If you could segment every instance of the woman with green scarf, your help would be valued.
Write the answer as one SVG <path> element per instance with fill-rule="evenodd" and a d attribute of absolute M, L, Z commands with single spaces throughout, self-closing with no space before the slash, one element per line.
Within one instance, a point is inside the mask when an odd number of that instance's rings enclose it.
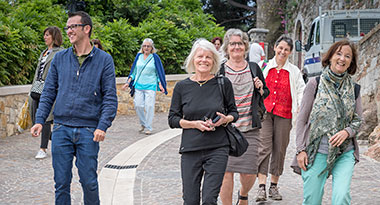
<path fill-rule="evenodd" d="M 359 159 L 359 152 L 356 138 L 356 134 L 361 124 L 362 107 L 359 92 L 359 86 L 354 83 L 351 76 L 354 75 L 357 69 L 357 52 L 354 46 L 348 40 L 343 40 L 333 44 L 325 55 L 322 61 L 324 69 L 320 77 L 310 79 L 305 89 L 296 126 L 296 138 L 297 149 L 296 160 L 292 167 L 301 171 L 304 189 L 303 204 L 321 204 L 324 191 L 324 186 L 327 178 L 332 174 L 332 204 L 339 205 L 350 204 L 351 200 L 350 191 L 350 187 L 354 165 Z"/>

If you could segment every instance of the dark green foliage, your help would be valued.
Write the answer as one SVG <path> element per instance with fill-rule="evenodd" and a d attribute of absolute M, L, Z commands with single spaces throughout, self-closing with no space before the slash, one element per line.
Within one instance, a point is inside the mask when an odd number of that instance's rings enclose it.
<path fill-rule="evenodd" d="M 246 32 L 250 29 L 254 27 L 256 19 L 255 12 L 251 9 L 254 9 L 254 5 L 256 5 L 256 0 L 232 0 L 236 3 L 246 7 L 238 7 L 234 5 L 230 5 L 232 4 L 226 0 L 201 0 L 205 12 L 211 14 L 215 17 L 217 25 L 219 24 L 227 29 L 232 28 L 238 28 Z M 247 9 L 249 6 L 251 10 Z"/>
<path fill-rule="evenodd" d="M 92 17 L 94 26 L 92 37 L 100 39 L 106 52 L 110 53 L 113 57 L 115 64 L 117 76 L 125 76 L 129 74 L 130 68 L 144 38 L 152 38 L 158 51 L 157 54 L 161 57 L 167 74 L 184 73 L 181 68 L 186 57 L 190 51 L 193 42 L 198 38 L 205 38 L 210 40 L 215 36 L 224 36 L 223 28 L 216 25 L 211 15 L 203 13 L 202 6 L 199 0 L 86 0 L 86 10 Z M 43 30 L 48 26 L 54 25 L 62 28 L 66 25 L 68 1 L 60 0 L 30 0 L 8 1 L 0 0 L 0 86 L 6 85 L 31 83 L 36 67 L 40 52 L 46 47 L 43 40 Z M 63 29 L 64 48 L 71 46 Z"/>
<path fill-rule="evenodd" d="M 40 52 L 44 48 L 43 37 L 43 30 L 48 26 L 53 25 L 57 25 L 57 22 L 63 22 L 65 17 L 64 11 L 58 6 L 53 6 L 49 0 L 36 0 L 34 1 L 25 1 L 25 3 L 16 2 L 12 5 L 4 1 L 0 2 L 0 79 L 0 86 L 6 85 L 30 83 L 33 77 L 34 71 Z"/>

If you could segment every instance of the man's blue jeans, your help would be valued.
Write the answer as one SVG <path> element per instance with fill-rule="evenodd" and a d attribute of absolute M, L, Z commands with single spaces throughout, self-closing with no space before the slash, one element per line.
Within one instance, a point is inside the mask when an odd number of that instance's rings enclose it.
<path fill-rule="evenodd" d="M 84 204 L 100 204 L 99 197 L 97 175 L 97 171 L 99 146 L 98 142 L 93 141 L 93 133 L 96 128 L 80 127 L 71 127 L 59 124 L 55 124 L 53 129 L 52 138 L 52 162 L 54 171 L 55 191 L 55 205 L 67 204 L 71 204 L 70 192 L 70 188 L 72 177 L 72 165 L 74 156 L 76 157 L 75 164 L 77 168 L 84 194 Z"/>

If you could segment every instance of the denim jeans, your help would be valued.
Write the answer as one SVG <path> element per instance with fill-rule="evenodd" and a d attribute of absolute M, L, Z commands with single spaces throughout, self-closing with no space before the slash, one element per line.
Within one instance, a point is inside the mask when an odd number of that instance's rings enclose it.
<path fill-rule="evenodd" d="M 155 101 L 156 91 L 150 90 L 142 90 L 136 89 L 135 92 L 134 103 L 135 109 L 140 121 L 140 124 L 146 128 L 147 130 L 152 131 L 152 123 L 154 115 Z"/>
<path fill-rule="evenodd" d="M 54 171 L 55 191 L 55 205 L 67 204 L 71 204 L 70 191 L 72 176 L 72 165 L 74 156 L 76 157 L 75 164 L 78 169 L 78 172 L 84 195 L 84 204 L 100 204 L 98 190 L 97 171 L 98 161 L 99 143 L 92 140 L 94 136 L 93 133 L 96 128 L 80 127 L 71 127 L 59 124 L 55 124 L 53 129 L 52 138 L 52 162 Z"/>

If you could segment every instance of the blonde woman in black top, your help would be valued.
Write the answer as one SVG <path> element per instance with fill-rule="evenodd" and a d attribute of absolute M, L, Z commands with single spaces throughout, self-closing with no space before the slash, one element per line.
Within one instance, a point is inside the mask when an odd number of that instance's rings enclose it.
<path fill-rule="evenodd" d="M 228 159 L 229 147 L 229 141 L 225 131 L 223 125 L 236 121 L 238 117 L 231 82 L 226 78 L 224 78 L 224 84 L 225 96 L 224 103 L 227 110 L 226 115 L 222 114 L 222 104 L 223 100 L 219 88 L 217 77 L 214 76 L 220 65 L 220 57 L 213 44 L 203 38 L 194 43 L 193 47 L 190 54 L 187 58 L 185 64 L 188 73 L 195 73 L 193 76 L 177 83 L 174 89 L 169 115 L 169 124 L 171 128 L 183 128 L 180 148 L 181 158 L 181 170 L 183 190 L 183 196 L 184 204 L 200 204 L 200 188 L 203 177 L 202 198 L 202 204 L 216 204 Z M 221 118 L 214 123 L 211 121 L 218 116 Z"/>

